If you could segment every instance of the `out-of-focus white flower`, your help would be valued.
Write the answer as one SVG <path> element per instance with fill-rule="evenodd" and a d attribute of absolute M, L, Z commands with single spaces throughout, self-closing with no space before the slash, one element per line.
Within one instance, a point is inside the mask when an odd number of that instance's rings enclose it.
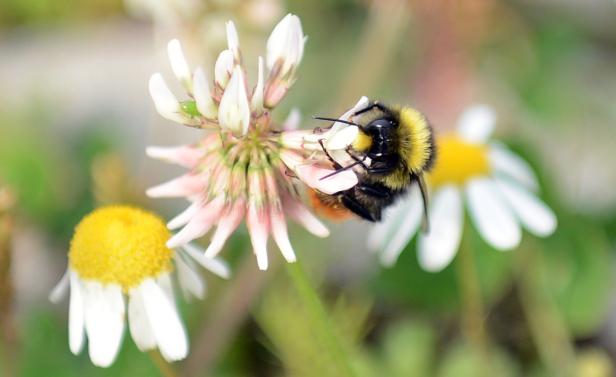
<path fill-rule="evenodd" d="M 357 176 L 350 170 L 324 178 L 335 170 L 320 144 L 328 145 L 331 153 L 344 149 L 353 142 L 357 134 L 355 127 L 343 129 L 337 126 L 335 132 L 295 131 L 281 131 L 271 118 L 270 111 L 282 98 L 295 79 L 289 80 L 290 70 L 283 77 L 279 75 L 282 67 L 292 67 L 293 75 L 302 54 L 304 39 L 298 17 L 289 14 L 279 25 L 272 40 L 288 44 L 283 37 L 287 32 L 295 40 L 301 39 L 301 50 L 293 53 L 294 64 L 280 55 L 269 74 L 265 76 L 263 58 L 258 59 L 259 76 L 255 86 L 250 90 L 243 65 L 236 31 L 232 23 L 227 23 L 228 49 L 220 54 L 214 69 L 214 82 L 210 87 L 203 70 L 198 69 L 187 86 L 187 101 L 179 102 L 168 89 L 154 98 L 157 109 L 164 117 L 186 124 L 196 123 L 203 128 L 212 131 L 200 142 L 193 145 L 174 148 L 148 148 L 147 154 L 187 167 L 190 171 L 185 175 L 146 191 L 150 197 L 185 197 L 193 204 L 167 224 L 170 229 L 180 229 L 168 242 L 169 247 L 180 246 L 205 235 L 216 226 L 205 255 L 212 258 L 221 251 L 227 239 L 245 218 L 259 268 L 266 269 L 268 265 L 266 243 L 271 234 L 286 261 L 296 261 L 287 233 L 286 218 L 291 217 L 317 236 L 326 236 L 329 231 L 303 206 L 296 186 L 300 182 L 326 193 L 332 193 L 350 188 L 357 183 Z M 274 102 L 268 100 L 267 90 L 283 85 L 284 89 Z M 299 121 L 295 115 L 283 126 L 296 128 Z M 159 84 L 163 77 L 156 73 L 151 80 Z"/>
<path fill-rule="evenodd" d="M 535 175 L 527 163 L 500 143 L 488 140 L 495 124 L 495 115 L 488 106 L 476 106 L 468 109 L 461 116 L 457 132 L 440 136 L 437 141 L 438 155 L 435 166 L 427 178 L 432 193 L 429 210 L 430 232 L 418 235 L 418 256 L 420 265 L 427 271 L 440 271 L 452 261 L 459 247 L 464 225 L 464 203 L 468 209 L 470 219 L 482 238 L 495 249 L 508 250 L 516 248 L 521 240 L 521 227 L 540 237 L 545 237 L 553 233 L 558 223 L 552 210 L 537 197 L 538 184 Z M 383 222 L 377 225 L 369 238 L 370 247 L 381 252 L 381 261 L 388 266 L 394 264 L 400 253 L 418 230 L 422 214 L 420 191 L 414 186 L 409 196 L 386 211 Z"/>
<path fill-rule="evenodd" d="M 195 262 L 218 275 L 227 278 L 230 273 L 225 263 L 219 260 L 205 258 L 202 253 L 192 245 L 185 245 L 178 253 L 164 245 L 170 235 L 161 219 L 153 214 L 133 207 L 123 206 L 108 206 L 96 210 L 84 218 L 76 228 L 69 252 L 69 266 L 66 274 L 50 294 L 50 299 L 55 302 L 70 288 L 69 321 L 69 348 L 75 354 L 81 353 L 87 336 L 90 359 L 96 366 L 109 367 L 118 355 L 125 330 L 127 316 L 131 336 L 141 352 L 158 348 L 167 361 L 176 361 L 186 357 L 188 350 L 187 336 L 175 304 L 171 278 L 175 265 L 180 286 L 185 295 L 201 298 L 205 295 L 205 285 L 195 267 Z"/>

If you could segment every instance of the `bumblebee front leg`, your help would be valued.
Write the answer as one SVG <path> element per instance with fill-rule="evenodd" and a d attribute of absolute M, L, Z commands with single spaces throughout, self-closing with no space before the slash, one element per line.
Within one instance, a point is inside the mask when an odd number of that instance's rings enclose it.
<path fill-rule="evenodd" d="M 362 218 L 369 221 L 374 222 L 380 220 L 377 218 L 363 205 L 351 194 L 347 192 L 343 192 L 341 198 L 341 200 L 344 206 L 352 212 Z"/>
<path fill-rule="evenodd" d="M 371 110 L 375 108 L 377 108 L 382 111 L 384 112 L 388 112 L 387 108 L 383 105 L 378 102 L 373 102 L 373 103 L 366 107 L 366 108 L 359 110 L 352 115 L 355 116 L 362 114 Z"/>

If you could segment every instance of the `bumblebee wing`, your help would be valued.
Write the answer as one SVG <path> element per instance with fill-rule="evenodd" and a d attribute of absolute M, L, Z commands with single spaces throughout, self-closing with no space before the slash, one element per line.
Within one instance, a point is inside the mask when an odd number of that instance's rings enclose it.
<path fill-rule="evenodd" d="M 421 193 L 423 204 L 424 211 L 424 215 L 422 219 L 422 230 L 425 234 L 429 232 L 429 219 L 428 208 L 429 200 L 427 187 L 424 179 L 423 174 L 417 175 L 417 182 Z"/>

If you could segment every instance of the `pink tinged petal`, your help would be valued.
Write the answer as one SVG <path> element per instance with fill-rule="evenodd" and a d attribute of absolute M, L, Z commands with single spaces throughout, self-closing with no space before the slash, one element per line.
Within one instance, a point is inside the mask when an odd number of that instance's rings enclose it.
<path fill-rule="evenodd" d="M 426 271 L 437 272 L 447 267 L 454 257 L 459 247 L 463 229 L 463 214 L 461 194 L 455 186 L 445 186 L 436 192 L 433 199 L 429 210 L 430 222 L 430 231 L 426 234 L 420 234 L 418 241 L 418 258 L 420 266 Z"/>
<path fill-rule="evenodd" d="M 351 170 L 340 171 L 336 172 L 335 170 L 321 168 L 314 165 L 299 165 L 295 171 L 299 178 L 310 187 L 318 190 L 326 194 L 332 194 L 349 189 L 356 185 L 358 183 L 358 179 L 355 173 Z M 326 177 L 335 172 L 337 173 L 328 177 Z"/>
<path fill-rule="evenodd" d="M 228 49 L 233 52 L 237 61 L 239 61 L 239 39 L 237 31 L 235 26 L 232 21 L 226 21 L 226 32 L 228 45 Z"/>
<path fill-rule="evenodd" d="M 276 210 L 272 210 L 270 214 L 271 218 L 271 226 L 273 237 L 281 252 L 283 256 L 287 262 L 292 263 L 296 261 L 296 256 L 289 239 L 288 234 L 287 228 L 284 216 L 280 211 Z"/>
<path fill-rule="evenodd" d="M 496 116 L 492 108 L 486 105 L 476 105 L 465 110 L 460 117 L 458 124 L 458 134 L 469 143 L 485 143 L 490 136 L 494 128 L 496 120 Z"/>
<path fill-rule="evenodd" d="M 146 148 L 146 155 L 152 158 L 163 160 L 167 162 L 172 163 L 189 168 L 193 168 L 204 155 L 203 149 L 188 146 L 172 147 L 160 147 L 153 146 Z"/>
<path fill-rule="evenodd" d="M 418 230 L 423 214 L 423 206 L 418 187 L 413 186 L 409 194 L 384 213 L 384 220 L 375 227 L 372 232 L 372 240 L 369 239 L 369 245 L 374 246 L 378 243 L 380 244 L 379 248 L 382 252 L 380 257 L 381 263 L 387 266 L 392 266 L 397 260 L 399 255 Z M 376 237 L 384 237 L 380 240 L 375 240 Z"/>
<path fill-rule="evenodd" d="M 312 234 L 322 238 L 329 236 L 329 231 L 326 226 L 308 210 L 301 202 L 290 197 L 290 195 L 283 195 L 283 206 L 285 213 L 301 225 Z"/>
<path fill-rule="evenodd" d="M 56 304 L 65 297 L 65 296 L 68 291 L 70 283 L 69 274 L 69 269 L 67 269 L 60 280 L 48 295 L 48 299 L 53 303 Z"/>
<path fill-rule="evenodd" d="M 138 288 L 142 296 L 144 309 L 152 330 L 157 345 L 163 357 L 168 361 L 176 361 L 185 358 L 188 352 L 188 341 L 186 333 L 174 303 L 152 279 L 145 279 Z"/>
<path fill-rule="evenodd" d="M 83 348 L 85 337 L 85 306 L 83 289 L 80 281 L 76 273 L 69 270 L 70 289 L 69 310 L 69 347 L 72 353 L 76 355 L 80 353 Z"/>
<path fill-rule="evenodd" d="M 190 196 L 198 194 L 204 190 L 208 180 L 206 175 L 202 174 L 187 174 L 148 189 L 146 195 L 153 198 L 168 197 L 175 197 Z"/>
<path fill-rule="evenodd" d="M 206 234 L 218 219 L 224 203 L 224 198 L 217 197 L 199 210 L 196 215 L 194 215 L 184 228 L 167 241 L 167 247 L 174 248 L 185 244 Z"/>
<path fill-rule="evenodd" d="M 138 287 L 130 290 L 128 301 L 128 318 L 130 334 L 138 349 L 143 352 L 151 350 L 156 348 L 156 340 L 153 332 L 152 327 L 146 312 L 141 291 Z"/>
<path fill-rule="evenodd" d="M 267 62 L 268 68 L 272 69 L 278 61 L 282 61 L 282 67 L 281 74 L 285 75 L 300 63 L 303 56 L 304 46 L 306 39 L 303 33 L 300 20 L 296 15 L 288 14 L 276 25 L 267 41 Z"/>
<path fill-rule="evenodd" d="M 204 70 L 200 67 L 195 70 L 193 86 L 193 93 L 197 108 L 198 111 L 204 116 L 209 119 L 216 119 L 218 112 L 217 108 L 212 98 L 210 88 Z"/>
<path fill-rule="evenodd" d="M 234 56 L 232 51 L 228 50 L 223 50 L 219 55 L 215 64 L 215 81 L 220 87 L 224 89 L 228 82 L 234 67 Z"/>
<path fill-rule="evenodd" d="M 298 108 L 292 108 L 286 119 L 283 123 L 282 126 L 285 131 L 289 131 L 296 130 L 298 129 L 301 121 L 301 114 Z"/>
<path fill-rule="evenodd" d="M 111 365 L 117 356 L 123 337 L 125 322 L 125 306 L 121 286 L 114 284 L 108 284 L 104 285 L 97 282 L 84 282 L 85 314 L 85 326 L 88 339 L 90 360 L 97 366 L 106 367 Z"/>
<path fill-rule="evenodd" d="M 557 220 L 553 211 L 544 203 L 525 189 L 505 179 L 496 178 L 495 181 L 498 188 L 509 203 L 514 212 L 524 227 L 537 236 L 544 237 L 551 235 L 555 231 L 557 224 Z"/>
<path fill-rule="evenodd" d="M 237 66 L 233 69 L 233 74 L 221 99 L 218 114 L 218 118 L 221 128 L 229 130 L 237 135 L 246 135 L 250 124 L 250 112 L 248 100 L 246 92 L 244 76 L 241 67 Z"/>
<path fill-rule="evenodd" d="M 221 218 L 219 222 L 209 245 L 205 252 L 205 257 L 211 258 L 215 257 L 222 249 L 226 241 L 237 228 L 240 224 L 244 216 L 245 210 L 245 205 L 244 201 L 241 201 L 233 205 Z"/>
<path fill-rule="evenodd" d="M 178 101 L 172 92 L 171 92 L 160 73 L 153 74 L 149 81 L 149 91 L 159 114 L 165 118 L 176 122 L 188 125 L 195 126 L 200 124 L 199 120 L 190 118 L 184 114 Z"/>
<path fill-rule="evenodd" d="M 267 246 L 268 232 L 268 224 L 269 220 L 267 215 L 261 210 L 257 209 L 256 205 L 251 203 L 248 210 L 247 217 L 247 224 L 251 241 L 253 247 L 253 251 L 257 259 L 257 263 L 260 270 L 267 270 L 268 266 Z"/>
<path fill-rule="evenodd" d="M 186 60 L 180 43 L 178 39 L 173 39 L 168 43 L 167 48 L 168 55 L 170 62 L 172 70 L 177 78 L 187 91 L 192 92 L 191 83 L 190 70 Z"/>
<path fill-rule="evenodd" d="M 263 105 L 264 85 L 264 77 L 263 58 L 259 56 L 258 61 L 258 79 L 256 87 L 254 89 L 251 100 L 251 104 L 250 106 L 252 111 L 258 114 L 262 113 L 264 104 Z"/>
<path fill-rule="evenodd" d="M 353 143 L 359 133 L 358 127 L 354 126 L 350 126 L 346 126 L 338 129 L 330 134 L 326 140 L 325 144 L 326 150 L 339 150 L 346 149 L 349 145 Z"/>
<path fill-rule="evenodd" d="M 201 277 L 189 262 L 184 260 L 180 253 L 175 253 L 174 259 L 177 270 L 178 281 L 185 299 L 190 299 L 190 297 L 195 297 L 201 299 L 205 297 L 206 287 L 204 282 Z"/>
<path fill-rule="evenodd" d="M 520 226 L 514 214 L 507 204 L 506 200 L 498 190 L 495 184 L 491 179 L 483 178 L 478 178 L 470 181 L 466 187 L 466 194 L 471 219 L 484 240 L 498 250 L 507 250 L 515 248 L 519 245 L 521 238 L 521 233 Z"/>
<path fill-rule="evenodd" d="M 199 247 L 189 243 L 182 246 L 183 249 L 187 254 L 204 268 L 222 278 L 226 279 L 230 278 L 231 274 L 230 268 L 227 263 L 223 260 L 219 258 L 211 258 L 206 256 L 204 250 Z"/>
<path fill-rule="evenodd" d="M 194 202 L 182 212 L 175 217 L 167 223 L 167 229 L 173 230 L 178 228 L 186 224 L 198 213 L 201 208 L 201 202 Z"/>
<path fill-rule="evenodd" d="M 269 80 L 264 93 L 264 106 L 271 109 L 278 105 L 287 93 L 289 89 L 288 83 L 284 82 L 280 80 L 273 81 Z"/>
<path fill-rule="evenodd" d="M 496 143 L 491 143 L 489 150 L 489 158 L 491 165 L 494 170 L 496 175 L 509 177 L 515 180 L 522 185 L 533 192 L 537 192 L 539 188 L 537 178 L 529 164 L 520 157 L 511 151 L 504 145 Z"/>

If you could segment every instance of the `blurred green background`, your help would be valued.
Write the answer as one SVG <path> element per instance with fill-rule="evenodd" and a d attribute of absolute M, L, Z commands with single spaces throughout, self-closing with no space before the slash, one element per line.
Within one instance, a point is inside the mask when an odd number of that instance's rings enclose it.
<path fill-rule="evenodd" d="M 85 354 L 73 357 L 67 346 L 67 303 L 53 306 L 46 295 L 65 269 L 67 248 L 75 223 L 97 205 L 113 202 L 140 203 L 169 218 L 185 205 L 181 200 L 146 201 L 143 189 L 177 175 L 181 170 L 144 158 L 145 145 L 173 145 L 196 140 L 201 134 L 157 117 L 147 90 L 147 79 L 155 71 L 171 74 L 164 51 L 167 40 L 180 37 L 192 64 L 210 64 L 224 45 L 224 21 L 232 18 L 238 27 L 246 65 L 256 72 L 256 57 L 265 52 L 265 40 L 273 25 L 288 11 L 300 16 L 308 40 L 298 82 L 273 116 L 282 121 L 293 106 L 304 114 L 303 127 L 315 127 L 308 117 L 313 114 L 337 114 L 363 96 L 413 105 L 429 115 L 438 133 L 453 128 L 461 110 L 472 103 L 488 103 L 498 112 L 497 135 L 533 165 L 543 186 L 542 197 L 556 212 L 560 226 L 553 236 L 540 240 L 525 232 L 520 248 L 503 254 L 490 249 L 469 226 L 466 233 L 477 266 L 490 344 L 492 376 L 616 376 L 616 308 L 613 295 L 616 230 L 616 36 L 616 1 L 482 0 L 467 1 L 423 0 L 287 0 L 101 0 L 71 1 L 43 0 L 3 0 L 0 4 L 0 208 L 0 328 L 2 335 L 0 364 L 3 375 L 38 376 L 153 376 L 161 373 L 127 336 L 118 361 L 109 369 L 94 368 Z M 455 262 L 439 274 L 420 270 L 412 242 L 394 267 L 386 270 L 365 247 L 366 223 L 331 224 L 332 238 L 320 240 L 294 228 L 290 237 L 312 280 L 322 295 L 356 376 L 481 376 L 487 356 L 471 345 L 461 328 L 462 308 Z M 333 357 L 314 334 L 307 314 L 280 262 L 265 273 L 257 272 L 245 232 L 237 233 L 222 254 L 234 265 L 234 278 L 224 282 L 208 276 L 209 294 L 205 301 L 181 304 L 193 347 L 188 359 L 173 366 L 180 376 L 342 376 Z"/>

